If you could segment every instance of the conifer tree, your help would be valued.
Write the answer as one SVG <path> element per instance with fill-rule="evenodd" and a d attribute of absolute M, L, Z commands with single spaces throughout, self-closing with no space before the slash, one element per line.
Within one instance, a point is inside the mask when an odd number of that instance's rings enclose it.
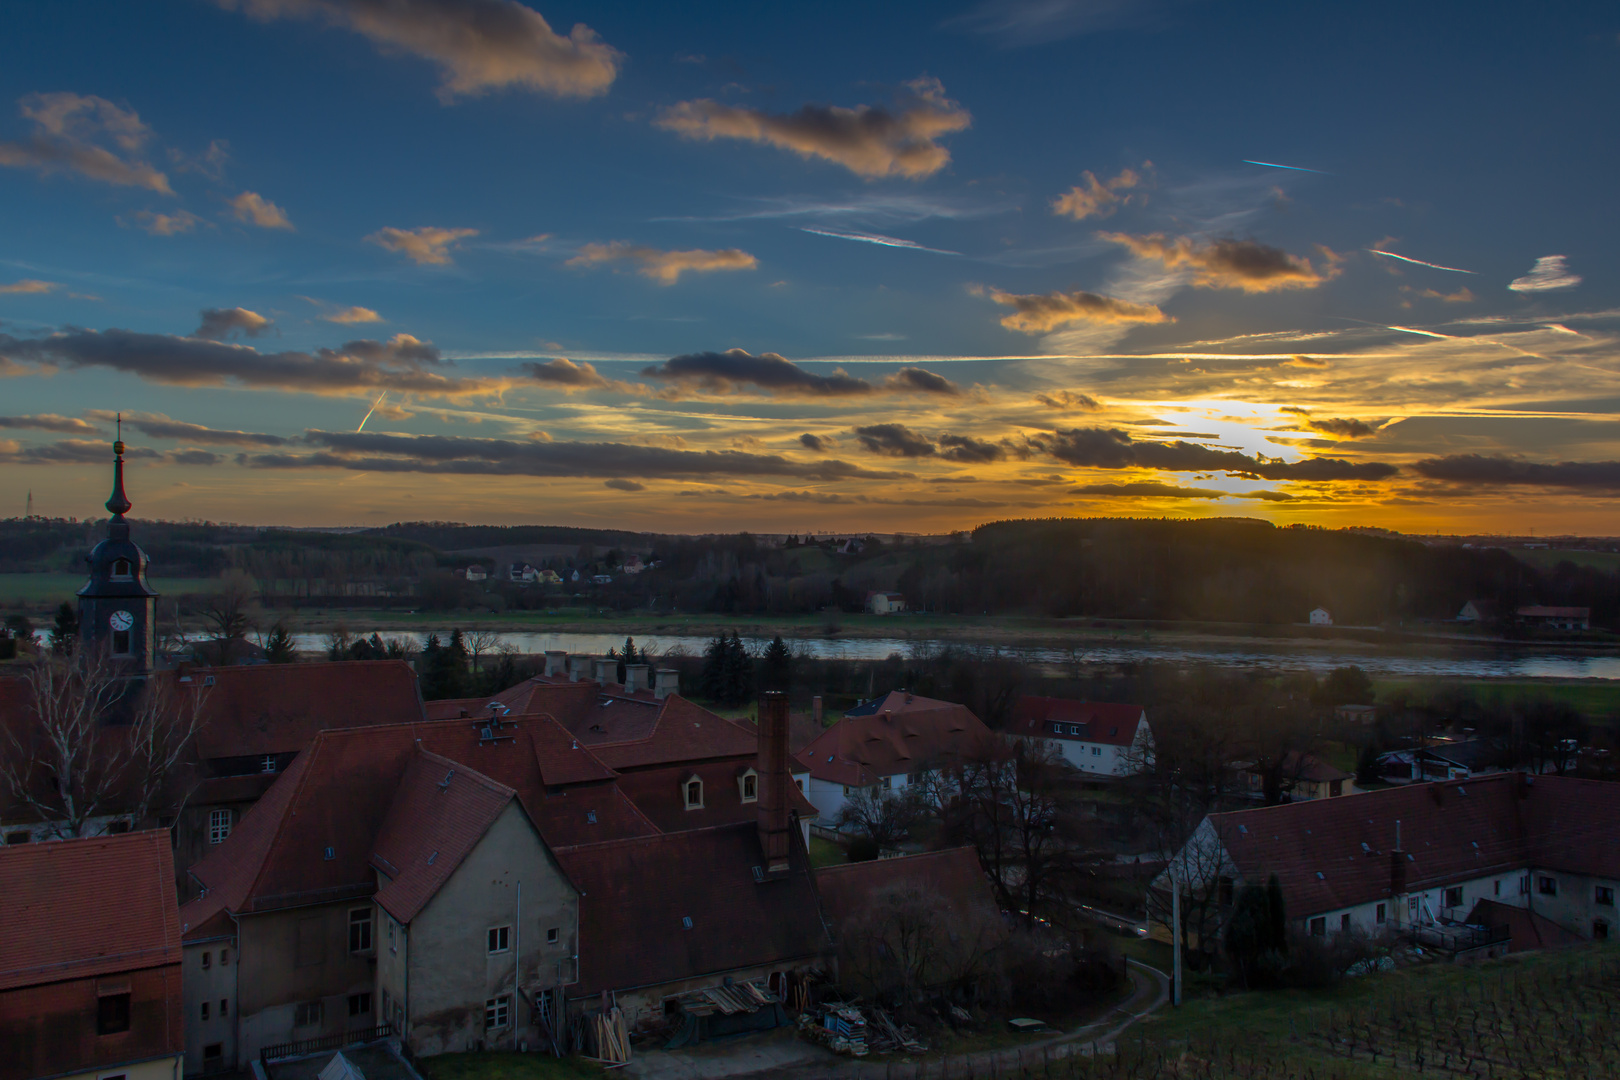
<path fill-rule="evenodd" d="M 272 629 L 265 642 L 265 655 L 268 662 L 274 664 L 283 664 L 295 662 L 296 658 L 295 648 L 291 635 L 283 624 L 278 622 Z"/>

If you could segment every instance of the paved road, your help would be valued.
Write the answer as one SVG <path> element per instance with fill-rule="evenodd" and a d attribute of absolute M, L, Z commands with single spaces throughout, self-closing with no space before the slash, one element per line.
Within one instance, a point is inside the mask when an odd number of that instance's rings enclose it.
<path fill-rule="evenodd" d="M 885 1061 L 861 1061 L 839 1056 L 797 1037 L 796 1029 L 790 1028 L 763 1035 L 676 1051 L 656 1050 L 638 1054 L 622 1073 L 645 1080 L 698 1080 L 715 1077 L 731 1080 L 765 1076 L 791 1077 L 795 1080 L 819 1080 L 824 1077 L 845 1080 L 874 1080 L 879 1076 L 906 1077 L 906 1066 Z M 1067 1032 L 1035 1040 L 1015 1048 L 983 1052 L 951 1058 L 952 1072 L 970 1065 L 986 1069 L 994 1058 L 1003 1069 L 1023 1061 L 1054 1060 L 1077 1054 L 1109 1051 L 1115 1040 L 1133 1024 L 1164 1006 L 1169 1001 L 1169 978 L 1162 971 L 1129 959 L 1134 989 L 1130 997 L 1097 1020 Z"/>

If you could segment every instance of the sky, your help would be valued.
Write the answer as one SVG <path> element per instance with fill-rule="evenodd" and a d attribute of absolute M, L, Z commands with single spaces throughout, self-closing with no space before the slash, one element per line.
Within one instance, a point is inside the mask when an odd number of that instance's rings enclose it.
<path fill-rule="evenodd" d="M 149 3 L 13 0 L 0 15 L 0 516 L 102 516 L 115 415 L 122 414 L 135 516 L 318 527 L 432 520 L 680 531 L 949 531 L 1009 518 L 1064 516 L 1254 516 L 1278 522 L 1458 533 L 1620 535 L 1611 506 L 1620 482 L 1620 275 L 1614 273 L 1620 11 L 1614 4 L 1220 4 L 1197 0 L 944 0 L 922 4 L 565 4 L 493 0 L 153 0 Z"/>

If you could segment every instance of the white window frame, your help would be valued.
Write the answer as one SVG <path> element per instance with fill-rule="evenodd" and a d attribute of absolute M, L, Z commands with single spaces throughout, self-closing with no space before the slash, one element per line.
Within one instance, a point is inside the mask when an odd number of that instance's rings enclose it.
<path fill-rule="evenodd" d="M 682 790 L 685 809 L 690 810 L 704 809 L 703 782 L 701 778 L 694 775 L 683 782 Z M 697 798 L 694 802 L 692 796 L 692 789 L 695 784 L 697 791 Z"/>
<path fill-rule="evenodd" d="M 485 1019 L 485 1031 L 503 1030 L 511 1026 L 510 1005 L 510 995 L 501 995 L 486 1000 Z"/>
<path fill-rule="evenodd" d="M 372 952 L 375 944 L 374 929 L 374 913 L 370 907 L 349 909 L 349 953 L 354 954 L 366 954 Z M 363 942 L 356 948 L 354 939 L 356 927 L 363 927 Z"/>
<path fill-rule="evenodd" d="M 229 808 L 209 810 L 209 845 L 216 845 L 227 839 L 233 828 L 233 813 Z"/>
<path fill-rule="evenodd" d="M 486 934 L 486 950 L 489 955 L 495 955 L 510 952 L 510 925 L 489 928 Z"/>

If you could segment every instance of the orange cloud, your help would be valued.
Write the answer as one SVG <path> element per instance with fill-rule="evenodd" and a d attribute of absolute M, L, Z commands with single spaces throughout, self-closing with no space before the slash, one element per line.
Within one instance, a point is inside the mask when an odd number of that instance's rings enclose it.
<path fill-rule="evenodd" d="M 1134 188 L 1139 182 L 1139 176 L 1132 170 L 1126 169 L 1113 179 L 1101 183 L 1090 170 L 1082 173 L 1083 185 L 1074 187 L 1053 201 L 1051 207 L 1055 215 L 1069 217 L 1078 221 L 1092 216 L 1105 217 L 1113 213 L 1120 205 L 1129 201 L 1130 196 L 1121 197 L 1115 192 Z"/>
<path fill-rule="evenodd" d="M 55 92 L 31 94 L 19 100 L 20 112 L 35 125 L 34 135 L 22 142 L 0 141 L 0 166 L 35 169 L 43 175 L 65 170 L 112 185 L 140 187 L 170 196 L 174 193 L 165 175 L 140 158 L 138 153 L 152 134 L 136 113 L 97 96 Z M 111 143 L 115 150 L 99 144 Z"/>
<path fill-rule="evenodd" d="M 585 267 L 626 260 L 639 264 L 638 272 L 666 286 L 675 284 L 682 273 L 757 269 L 757 257 L 738 249 L 667 251 L 616 240 L 610 244 L 588 243 L 565 265 Z"/>
<path fill-rule="evenodd" d="M 992 288 L 986 292 L 996 303 L 1012 307 L 1016 310 L 1000 320 L 1005 328 L 1030 334 L 1042 334 L 1073 323 L 1126 325 L 1174 322 L 1173 317 L 1166 315 L 1155 305 L 1140 304 L 1087 292 L 1017 295 Z"/>
<path fill-rule="evenodd" d="M 237 219 L 263 228 L 272 229 L 293 230 L 294 228 L 284 209 L 265 199 L 255 192 L 244 191 L 229 203 Z"/>
<path fill-rule="evenodd" d="M 181 210 L 172 215 L 148 211 L 142 211 L 136 214 L 136 220 L 141 228 L 153 235 L 162 236 L 170 236 L 190 232 L 199 224 L 206 224 L 202 219 L 188 211 Z"/>
<path fill-rule="evenodd" d="M 449 265 L 452 261 L 447 250 L 461 239 L 479 235 L 479 229 L 450 229 L 425 226 L 408 230 L 386 227 L 365 238 L 369 242 L 405 255 L 420 265 Z"/>
<path fill-rule="evenodd" d="M 1168 269 L 1188 268 L 1194 272 L 1193 284 L 1206 287 L 1239 289 L 1246 292 L 1263 292 L 1294 288 L 1313 288 L 1338 275 L 1341 257 L 1325 249 L 1321 249 L 1326 266 L 1320 273 L 1307 259 L 1255 241 L 1227 239 L 1200 245 L 1187 236 L 1170 239 L 1159 233 L 1142 236 L 1105 232 L 1097 234 L 1103 239 L 1123 245 L 1139 258 L 1159 261 Z"/>
<path fill-rule="evenodd" d="M 358 306 L 353 306 L 322 316 L 324 321 L 345 325 L 365 323 L 374 323 L 384 321 L 378 313 L 371 309 Z"/>
<path fill-rule="evenodd" d="M 725 105 L 709 99 L 682 102 L 663 110 L 656 124 L 689 139 L 708 141 L 728 137 L 792 150 L 803 158 L 822 158 L 867 178 L 894 176 L 918 179 L 933 175 L 950 162 L 950 152 L 936 141 L 941 137 L 970 127 L 971 115 L 946 96 L 943 86 L 937 79 L 923 78 L 912 81 L 896 109 L 865 105 L 850 107 L 806 105 L 795 113 L 784 115 Z"/>
<path fill-rule="evenodd" d="M 41 294 L 48 293 L 59 287 L 59 284 L 35 279 L 23 279 L 7 285 L 0 285 L 0 294 Z"/>

